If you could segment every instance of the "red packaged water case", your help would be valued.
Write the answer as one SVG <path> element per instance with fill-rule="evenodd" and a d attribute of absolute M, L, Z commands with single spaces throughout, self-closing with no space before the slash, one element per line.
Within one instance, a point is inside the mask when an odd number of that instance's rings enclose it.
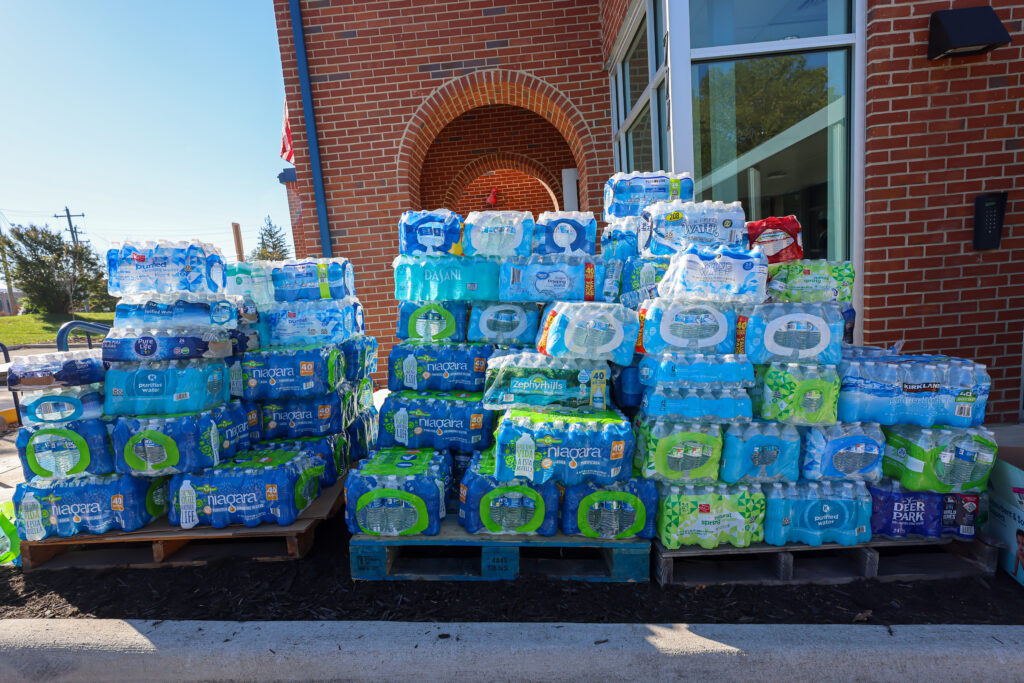
<path fill-rule="evenodd" d="M 746 223 L 750 247 L 758 245 L 766 256 L 770 264 L 795 260 L 803 258 L 801 231 L 801 225 L 793 214 L 785 217 L 768 217 L 764 219 Z"/>

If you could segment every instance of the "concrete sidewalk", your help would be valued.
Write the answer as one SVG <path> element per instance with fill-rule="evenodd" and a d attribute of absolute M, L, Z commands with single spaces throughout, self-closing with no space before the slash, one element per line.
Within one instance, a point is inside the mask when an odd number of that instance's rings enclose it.
<path fill-rule="evenodd" d="M 285 680 L 308 679 L 388 680 L 403 677 L 412 680 L 679 680 L 834 679 L 928 681 L 969 677 L 973 680 L 1018 679 L 1024 669 L 1024 627 L 1016 626 L 631 625 L 500 623 L 437 624 L 398 622 L 261 622 L 78 620 L 0 620 L 0 681 L 55 680 Z"/>

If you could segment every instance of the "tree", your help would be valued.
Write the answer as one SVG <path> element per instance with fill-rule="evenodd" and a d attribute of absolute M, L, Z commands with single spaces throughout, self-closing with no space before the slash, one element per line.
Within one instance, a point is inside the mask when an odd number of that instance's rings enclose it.
<path fill-rule="evenodd" d="M 263 260 L 283 260 L 290 257 L 290 250 L 284 230 L 273 223 L 269 214 L 265 219 L 265 224 L 260 227 L 257 247 L 250 253 L 250 261 Z"/>
<path fill-rule="evenodd" d="M 717 142 L 725 147 L 727 157 L 740 156 L 825 107 L 839 96 L 828 84 L 827 66 L 809 67 L 805 55 L 781 55 L 709 66 L 698 82 L 698 91 L 694 99 L 699 116 L 701 164 L 706 173 L 713 169 L 711 147 Z M 734 109 L 735 119 L 712 112 L 712 90 L 716 87 L 728 86 L 736 95 Z"/>
<path fill-rule="evenodd" d="M 92 248 L 83 244 L 75 245 L 65 241 L 61 233 L 51 230 L 47 227 L 30 226 L 14 226 L 8 235 L 2 236 L 2 245 L 11 266 L 11 276 L 15 284 L 24 294 L 24 306 L 27 310 L 68 314 L 84 306 L 87 301 L 95 301 L 102 306 L 101 299 L 110 299 L 106 294 L 106 275 L 100 259 Z"/>

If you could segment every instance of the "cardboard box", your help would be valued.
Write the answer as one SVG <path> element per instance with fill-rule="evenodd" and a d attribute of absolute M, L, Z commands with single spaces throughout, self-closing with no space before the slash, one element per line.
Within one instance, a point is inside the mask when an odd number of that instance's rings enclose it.
<path fill-rule="evenodd" d="M 1024 586 L 1024 445 L 1000 446 L 988 485 L 989 503 L 986 533 L 1007 546 L 999 551 L 999 565 L 1020 583 Z"/>

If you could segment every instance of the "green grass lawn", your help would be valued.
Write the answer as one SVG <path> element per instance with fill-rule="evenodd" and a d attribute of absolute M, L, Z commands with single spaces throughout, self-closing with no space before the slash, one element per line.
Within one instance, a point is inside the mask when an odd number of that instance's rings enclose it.
<path fill-rule="evenodd" d="M 113 318 L 113 312 L 100 312 L 96 313 L 77 313 L 73 315 L 55 314 L 31 314 L 11 316 L 0 316 L 0 342 L 10 346 L 21 344 L 53 342 L 61 325 L 70 320 L 75 319 L 86 320 L 111 325 Z M 94 334 L 93 339 L 94 343 L 101 341 Z"/>

